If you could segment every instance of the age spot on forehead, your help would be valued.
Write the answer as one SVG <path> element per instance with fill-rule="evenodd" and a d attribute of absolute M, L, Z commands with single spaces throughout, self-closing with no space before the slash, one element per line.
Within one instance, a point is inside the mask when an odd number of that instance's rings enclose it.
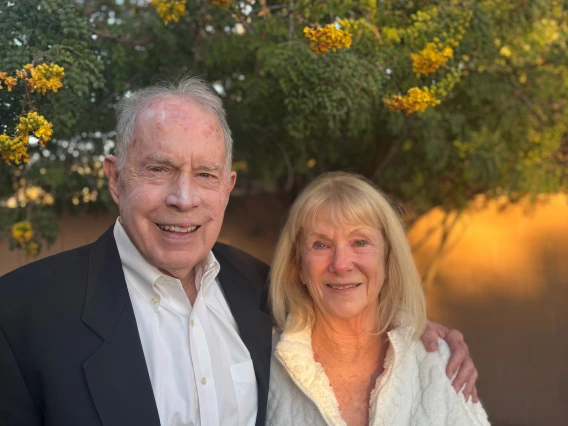
<path fill-rule="evenodd" d="M 215 137 L 222 133 L 219 124 L 213 121 L 212 121 L 203 126 L 202 130 L 201 131 L 202 135 L 207 138 L 211 137 Z"/>

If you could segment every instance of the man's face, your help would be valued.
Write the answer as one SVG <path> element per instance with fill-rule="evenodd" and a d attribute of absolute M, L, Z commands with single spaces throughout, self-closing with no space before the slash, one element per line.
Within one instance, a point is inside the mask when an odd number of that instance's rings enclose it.
<path fill-rule="evenodd" d="M 127 150 L 124 166 L 118 171 L 116 158 L 110 155 L 105 161 L 105 171 L 109 180 L 109 187 L 114 200 L 119 206 L 122 225 L 133 243 L 148 262 L 161 270 L 181 279 L 186 278 L 198 262 L 205 258 L 218 237 L 229 195 L 235 183 L 236 174 L 226 169 L 225 147 L 222 130 L 217 120 L 194 103 L 182 98 L 172 97 L 151 102 L 138 116 L 135 124 L 134 139 Z"/>

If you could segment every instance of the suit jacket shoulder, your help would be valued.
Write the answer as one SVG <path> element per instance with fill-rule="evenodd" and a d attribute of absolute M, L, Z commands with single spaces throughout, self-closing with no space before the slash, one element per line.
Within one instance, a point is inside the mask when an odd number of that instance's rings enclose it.
<path fill-rule="evenodd" d="M 19 268 L 0 277 L 0 318 L 10 317 L 14 315 L 23 316 L 31 310 L 36 312 L 49 304 L 53 308 L 58 302 L 63 303 L 73 295 L 78 296 L 77 302 L 83 303 L 86 286 L 90 248 L 91 244 L 54 255 L 34 262 Z"/>
<path fill-rule="evenodd" d="M 248 279 L 265 281 L 268 275 L 269 268 L 267 264 L 245 252 L 241 250 L 223 243 L 217 242 L 212 249 L 216 257 L 221 257 L 242 273 L 246 275 Z"/>
<path fill-rule="evenodd" d="M 218 242 L 213 246 L 213 252 L 223 268 L 223 264 L 228 265 L 233 269 L 237 271 L 245 277 L 250 284 L 254 285 L 253 291 L 259 303 L 260 310 L 269 314 L 267 305 L 268 289 L 268 284 L 269 266 L 260 260 L 237 248 Z"/>

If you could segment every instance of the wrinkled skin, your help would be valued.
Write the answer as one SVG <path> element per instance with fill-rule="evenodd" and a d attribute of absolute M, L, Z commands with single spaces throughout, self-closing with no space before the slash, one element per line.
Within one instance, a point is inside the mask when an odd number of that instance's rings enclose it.
<path fill-rule="evenodd" d="M 236 174 L 227 169 L 223 133 L 215 118 L 194 103 L 180 97 L 170 97 L 151 102 L 140 112 L 135 123 L 134 140 L 126 150 L 124 165 L 119 169 L 118 158 L 107 155 L 104 165 L 112 197 L 119 207 L 122 225 L 132 242 L 147 261 L 165 273 L 186 282 L 192 282 L 194 268 L 212 248 L 219 234 L 230 193 L 235 184 Z M 180 232 L 164 230 L 159 226 L 198 227 L 194 232 Z"/>

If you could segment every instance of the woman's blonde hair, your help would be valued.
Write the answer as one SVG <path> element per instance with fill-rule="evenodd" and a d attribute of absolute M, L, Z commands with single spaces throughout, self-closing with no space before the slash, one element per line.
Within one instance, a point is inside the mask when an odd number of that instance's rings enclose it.
<path fill-rule="evenodd" d="M 314 222 L 319 209 L 325 208 L 333 222 L 338 226 L 345 224 L 364 224 L 381 230 L 385 243 L 386 278 L 379 295 L 379 306 L 377 330 L 380 333 L 400 325 L 413 327 L 415 338 L 421 335 L 426 324 L 425 303 L 420 278 L 415 266 L 401 219 L 391 206 L 385 196 L 367 180 L 358 175 L 342 172 L 332 172 L 321 175 L 309 184 L 299 195 L 291 207 L 277 244 L 270 274 L 269 302 L 278 327 L 282 330 L 297 331 L 313 325 L 314 317 L 313 303 L 305 285 L 300 282 L 299 273 L 301 258 L 302 234 L 308 225 Z"/>

